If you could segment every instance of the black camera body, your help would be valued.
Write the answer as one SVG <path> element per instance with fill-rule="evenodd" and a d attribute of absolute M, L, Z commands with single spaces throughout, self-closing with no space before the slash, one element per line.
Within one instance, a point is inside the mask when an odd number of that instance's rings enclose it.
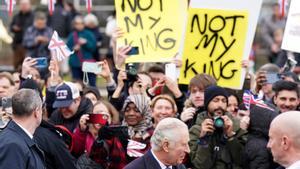
<path fill-rule="evenodd" d="M 127 79 L 128 82 L 134 82 L 138 80 L 138 63 L 127 63 L 125 69 L 126 69 Z"/>

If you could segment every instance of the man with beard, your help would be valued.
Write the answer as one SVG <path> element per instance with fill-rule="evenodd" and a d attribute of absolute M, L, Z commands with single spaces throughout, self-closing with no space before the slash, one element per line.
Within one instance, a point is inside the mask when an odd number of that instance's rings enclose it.
<path fill-rule="evenodd" d="M 241 161 L 242 152 L 244 147 L 238 138 L 242 133 L 242 130 L 239 129 L 239 125 L 238 121 L 234 119 L 230 114 L 226 112 L 228 101 L 228 96 L 226 90 L 220 87 L 216 86 L 211 86 L 205 89 L 204 96 L 204 102 L 205 112 L 199 113 L 197 119 L 196 123 L 190 130 L 190 143 L 191 154 L 190 152 L 191 161 L 195 169 L 237 169 L 241 168 L 242 160 Z"/>

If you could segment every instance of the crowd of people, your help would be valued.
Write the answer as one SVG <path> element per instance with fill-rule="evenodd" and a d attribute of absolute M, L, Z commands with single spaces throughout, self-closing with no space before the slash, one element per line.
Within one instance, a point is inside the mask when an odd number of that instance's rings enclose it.
<path fill-rule="evenodd" d="M 280 50 L 280 35 L 285 23 L 284 18 L 278 17 L 275 11 L 279 4 L 273 4 L 274 14 L 271 20 L 265 21 L 262 30 L 268 46 L 272 54 L 269 58 L 271 62 L 260 67 L 254 75 L 247 71 L 242 91 L 220 87 L 213 76 L 203 73 L 194 76 L 188 85 L 183 85 L 165 74 L 164 63 L 138 64 L 124 64 L 131 46 L 116 47 L 116 39 L 123 35 L 122 29 L 116 27 L 115 19 L 110 20 L 106 31 L 111 38 L 111 60 L 101 58 L 98 50 L 101 45 L 102 36 L 98 28 L 98 20 L 94 14 L 83 15 L 76 11 L 72 3 L 61 0 L 56 1 L 55 10 L 51 16 L 41 9 L 33 11 L 29 0 L 20 0 L 20 11 L 14 16 L 10 27 L 14 37 L 13 43 L 15 72 L 0 72 L 0 127 L 0 169 L 7 169 L 119 169 L 183 169 L 187 168 L 198 169 L 300 169 L 300 116 L 299 105 L 300 101 L 298 64 L 294 66 L 289 63 L 291 59 L 298 60 L 297 54 Z M 59 35 L 74 52 L 67 60 L 73 81 L 64 81 L 66 63 L 58 63 L 47 47 L 55 29 Z M 96 62 L 102 70 L 97 73 L 88 73 L 88 83 L 83 83 L 82 61 Z M 107 96 L 100 92 L 96 81 L 101 78 L 106 87 Z M 46 58 L 46 66 L 42 67 L 36 66 L 41 57 Z M 248 69 L 248 61 L 242 61 L 241 68 Z M 177 58 L 174 62 L 179 69 L 182 63 Z M 279 59 L 278 53 L 285 53 L 285 59 Z"/>

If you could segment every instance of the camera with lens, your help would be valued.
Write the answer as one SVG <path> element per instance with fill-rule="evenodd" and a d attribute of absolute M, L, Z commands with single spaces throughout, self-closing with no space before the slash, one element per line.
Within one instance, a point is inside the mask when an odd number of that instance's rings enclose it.
<path fill-rule="evenodd" d="M 213 123 L 216 130 L 217 131 L 223 131 L 224 125 L 224 119 L 221 117 L 218 116 L 213 118 Z"/>
<path fill-rule="evenodd" d="M 127 77 L 127 81 L 130 83 L 132 83 L 138 80 L 138 63 L 130 63 L 126 64 L 126 68 L 125 66 Z"/>

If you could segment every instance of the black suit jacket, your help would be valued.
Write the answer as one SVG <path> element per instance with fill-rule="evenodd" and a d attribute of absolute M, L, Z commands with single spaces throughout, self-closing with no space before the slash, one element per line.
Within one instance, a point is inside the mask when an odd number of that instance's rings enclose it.
<path fill-rule="evenodd" d="M 141 157 L 133 161 L 127 165 L 126 164 L 125 169 L 161 169 L 160 165 L 159 164 L 154 157 L 150 150 L 148 152 Z M 184 165 L 182 164 L 176 166 L 172 166 L 172 169 L 186 169 Z"/>
<path fill-rule="evenodd" d="M 3 169 L 44 169 L 44 163 L 43 152 L 38 148 L 36 143 L 13 121 L 10 121 L 6 128 L 0 133 L 0 168 Z"/>

